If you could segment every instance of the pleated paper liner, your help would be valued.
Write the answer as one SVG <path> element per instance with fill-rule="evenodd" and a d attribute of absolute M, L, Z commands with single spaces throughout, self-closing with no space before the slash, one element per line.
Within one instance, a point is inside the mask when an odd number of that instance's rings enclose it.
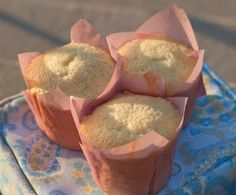
<path fill-rule="evenodd" d="M 76 98 L 71 97 L 71 110 L 81 138 L 81 147 L 86 158 L 91 168 L 93 177 L 102 190 L 112 195 L 135 195 L 140 194 L 144 195 L 149 194 L 153 194 L 158 191 L 166 182 L 170 175 L 172 160 L 175 150 L 177 139 L 182 127 L 185 116 L 185 109 L 188 97 L 176 97 L 166 98 L 174 104 L 181 114 L 181 121 L 176 130 L 176 135 L 173 140 L 169 140 L 159 134 L 153 130 L 136 140 L 124 145 L 105 150 L 94 147 L 87 142 L 80 130 L 80 124 L 82 121 L 84 116 L 89 115 L 95 107 L 91 103 L 83 104 Z"/>

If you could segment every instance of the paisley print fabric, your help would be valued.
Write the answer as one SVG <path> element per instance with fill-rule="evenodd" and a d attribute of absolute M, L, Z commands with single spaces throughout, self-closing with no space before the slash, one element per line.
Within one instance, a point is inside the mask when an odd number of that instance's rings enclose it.
<path fill-rule="evenodd" d="M 208 95 L 198 99 L 190 123 L 183 129 L 178 141 L 176 154 L 173 163 L 171 176 L 168 182 L 158 194 L 163 195 L 167 194 L 178 195 L 196 195 L 203 194 L 216 195 L 214 194 L 227 195 L 236 194 L 236 96 L 224 81 L 214 74 L 214 72 L 206 65 L 204 65 L 204 80 Z M 55 144 L 46 137 L 39 129 L 36 124 L 32 113 L 21 95 L 17 95 L 1 103 L 0 108 L 0 192 L 3 194 L 19 194 L 72 195 L 76 194 L 83 195 L 101 195 L 103 194 L 96 185 L 91 176 L 89 167 L 82 153 L 82 152 L 66 150 Z"/>

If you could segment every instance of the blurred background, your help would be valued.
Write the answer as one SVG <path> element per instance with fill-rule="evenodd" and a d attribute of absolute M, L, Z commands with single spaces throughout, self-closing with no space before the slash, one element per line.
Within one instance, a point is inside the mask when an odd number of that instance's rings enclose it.
<path fill-rule="evenodd" d="M 199 0 L 195 1 L 183 0 L 175 1 L 167 0 L 163 1 L 151 0 L 72 0 L 42 0 L 38 1 L 30 0 L 0 0 L 0 99 L 17 93 L 26 88 L 21 74 L 17 60 L 17 53 L 32 51 L 41 51 L 69 42 L 69 32 L 71 25 L 80 18 L 84 18 L 90 21 L 96 27 L 97 31 L 105 35 L 113 32 L 122 31 L 133 31 L 149 17 L 159 10 L 173 3 L 176 3 L 185 9 L 189 16 L 196 34 L 200 47 L 206 51 L 205 60 L 215 71 L 227 81 L 232 88 L 236 89 L 236 0 L 217 0 L 211 1 Z"/>

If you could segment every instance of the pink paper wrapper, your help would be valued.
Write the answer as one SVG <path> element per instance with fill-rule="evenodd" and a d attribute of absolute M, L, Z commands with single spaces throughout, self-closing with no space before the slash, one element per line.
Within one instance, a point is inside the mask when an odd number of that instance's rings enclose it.
<path fill-rule="evenodd" d="M 191 74 L 180 89 L 172 96 L 174 97 L 178 96 L 189 97 L 186 109 L 186 117 L 184 123 L 185 125 L 190 117 L 194 106 L 196 98 L 206 94 L 205 89 L 203 82 L 202 75 L 203 58 L 204 52 L 203 50 L 199 50 L 198 46 L 192 27 L 188 18 L 186 14 L 182 9 L 175 5 L 172 5 L 166 9 L 159 12 L 150 18 L 143 24 L 134 32 L 124 32 L 112 34 L 107 37 L 107 39 L 110 51 L 114 59 L 117 59 L 118 54 L 117 53 L 118 49 L 125 44 L 125 43 L 134 39 L 141 39 L 149 37 L 168 37 L 176 40 L 181 42 L 187 46 L 193 49 L 192 57 L 198 57 L 197 62 Z M 137 78 L 133 79 L 128 78 L 123 75 L 124 79 L 124 84 L 127 89 L 136 93 L 165 97 L 165 82 L 159 75 L 152 73 L 148 72 L 147 74 L 141 75 Z M 136 81 L 140 83 L 140 85 L 135 85 Z M 145 85 L 150 87 L 141 87 Z"/>
<path fill-rule="evenodd" d="M 64 94 L 59 88 L 45 94 L 40 95 L 32 94 L 28 91 L 23 92 L 24 95 L 35 117 L 36 121 L 38 125 L 46 134 L 49 138 L 58 144 L 66 148 L 71 149 L 80 149 L 80 138 L 70 111 L 70 102 L 69 97 L 65 94 Z M 81 42 L 90 44 L 109 52 L 108 46 L 105 38 L 98 34 L 90 24 L 85 20 L 80 20 L 72 26 L 71 31 L 71 42 Z M 100 96 L 92 100 L 85 100 L 78 97 L 78 101 L 82 105 L 88 104 L 95 105 L 107 99 L 107 91 L 110 95 L 116 88 L 117 72 L 121 71 L 121 66 L 119 63 L 115 68 L 111 81 L 105 89 Z M 19 54 L 18 57 L 22 73 L 26 83 L 29 89 L 35 87 L 35 83 L 27 79 L 26 74 L 26 68 L 30 63 L 32 58 L 41 54 L 38 52 L 27 53 Z M 111 90 L 111 86 L 113 87 Z"/>
<path fill-rule="evenodd" d="M 91 113 L 93 105 L 84 106 L 84 112 L 81 112 L 81 106 L 77 99 L 72 97 L 71 100 L 71 110 L 82 141 L 81 147 L 91 169 L 93 177 L 98 185 L 106 192 L 110 195 L 138 195 L 136 194 L 144 195 L 153 194 L 160 190 L 168 179 L 170 174 L 173 155 L 174 155 L 176 145 L 176 141 L 182 127 L 185 115 L 185 109 L 188 97 L 176 97 L 168 98 L 177 108 L 180 112 L 182 117 L 179 125 L 176 131 L 176 137 L 171 141 L 160 135 L 154 131 L 150 132 L 136 140 L 124 145 L 107 150 L 95 148 L 85 140 L 79 129 L 79 125 L 83 116 Z M 89 111 L 85 111 L 88 107 Z"/>

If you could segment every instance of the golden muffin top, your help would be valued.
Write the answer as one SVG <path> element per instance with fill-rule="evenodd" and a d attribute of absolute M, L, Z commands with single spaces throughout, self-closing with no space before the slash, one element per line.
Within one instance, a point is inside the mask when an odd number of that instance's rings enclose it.
<path fill-rule="evenodd" d="M 196 60 L 191 57 L 191 53 L 193 50 L 188 48 L 184 45 L 176 41 L 169 39 L 156 39 L 152 38 L 150 39 L 137 39 L 130 41 L 126 43 L 118 50 L 119 54 L 127 58 L 127 63 L 124 69 L 126 75 L 130 77 L 138 75 L 143 74 L 149 71 L 157 73 L 165 79 L 166 87 L 166 91 L 167 95 L 173 95 L 190 75 L 193 70 Z"/>
<path fill-rule="evenodd" d="M 174 138 L 176 134 L 176 130 L 181 120 L 181 116 L 179 112 L 171 102 L 161 98 L 141 95 L 127 94 L 121 94 L 116 96 L 111 100 L 99 106 L 89 115 L 84 118 L 80 125 L 80 130 L 82 134 L 87 141 L 94 146 L 98 148 L 107 149 L 117 146 L 121 145 L 126 144 L 153 130 L 170 140 Z"/>
<path fill-rule="evenodd" d="M 115 67 L 115 65 L 108 53 L 101 49 L 97 47 L 88 44 L 82 43 L 72 43 L 53 49 L 39 55 L 32 59 L 26 71 L 26 76 L 29 80 L 33 82 L 34 86 L 30 91 L 32 93 L 42 94 L 55 89 L 58 87 L 66 94 L 69 96 L 75 96 L 87 99 L 93 98 L 99 95 L 104 89 L 107 85 L 111 78 Z"/>

